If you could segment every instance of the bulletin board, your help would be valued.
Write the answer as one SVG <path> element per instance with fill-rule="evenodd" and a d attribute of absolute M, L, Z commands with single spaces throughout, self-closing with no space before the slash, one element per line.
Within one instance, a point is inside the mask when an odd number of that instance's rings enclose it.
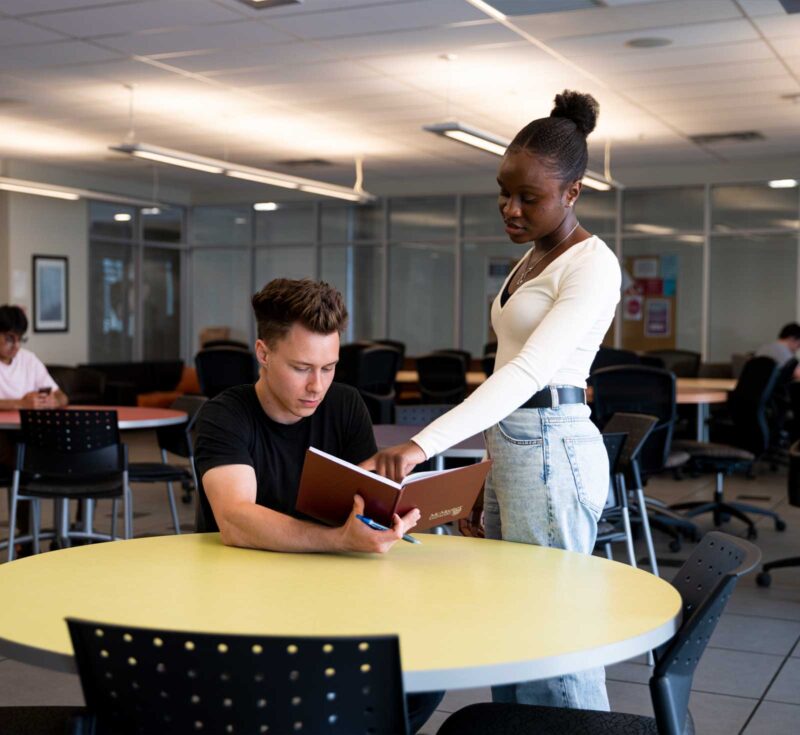
<path fill-rule="evenodd" d="M 664 255 L 628 256 L 624 262 L 622 297 L 622 343 L 626 350 L 645 351 L 660 349 L 674 349 L 676 345 L 675 331 L 677 304 L 678 255 Z"/>

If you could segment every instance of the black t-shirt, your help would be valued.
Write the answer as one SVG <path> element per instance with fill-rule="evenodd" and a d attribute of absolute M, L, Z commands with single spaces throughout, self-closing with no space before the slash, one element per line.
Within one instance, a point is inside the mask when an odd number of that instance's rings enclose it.
<path fill-rule="evenodd" d="M 253 385 L 243 385 L 230 388 L 205 404 L 198 419 L 195 446 L 196 469 L 200 484 L 201 513 L 198 517 L 198 531 L 219 530 L 202 486 L 202 476 L 209 470 L 222 465 L 242 464 L 254 467 L 257 481 L 256 503 L 294 517 L 305 518 L 294 509 L 306 450 L 312 446 L 352 463 L 359 463 L 377 451 L 369 414 L 358 392 L 353 387 L 333 382 L 325 397 L 313 415 L 290 425 L 278 423 L 269 418 L 262 408 Z"/>

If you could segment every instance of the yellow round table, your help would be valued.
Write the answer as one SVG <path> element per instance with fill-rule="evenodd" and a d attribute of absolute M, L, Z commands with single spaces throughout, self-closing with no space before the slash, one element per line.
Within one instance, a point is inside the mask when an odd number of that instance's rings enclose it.
<path fill-rule="evenodd" d="M 270 635 L 328 635 L 399 634 L 406 690 L 410 692 L 481 686 L 542 678 L 620 661 L 649 650 L 670 638 L 679 624 L 681 598 L 670 584 L 648 573 L 606 559 L 520 544 L 450 536 L 421 535 L 422 545 L 399 543 L 386 555 L 336 555 L 276 553 L 225 547 L 215 533 L 137 539 L 72 548 L 18 560 L 0 567 L 0 655 L 59 670 L 75 671 L 65 616 L 136 626 L 197 631 Z"/>

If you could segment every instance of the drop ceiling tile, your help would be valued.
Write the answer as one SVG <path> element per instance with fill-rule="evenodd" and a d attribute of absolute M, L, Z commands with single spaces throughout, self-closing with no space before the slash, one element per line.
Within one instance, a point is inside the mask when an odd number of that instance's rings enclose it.
<path fill-rule="evenodd" d="M 773 15 L 760 17 L 756 17 L 754 21 L 757 26 L 764 34 L 768 38 L 773 39 L 794 37 L 796 44 L 800 44 L 800 14 L 789 15 L 783 12 L 779 15 Z"/>
<path fill-rule="evenodd" d="M 600 33 L 638 31 L 667 26 L 742 18 L 734 3 L 729 0 L 675 0 L 671 2 L 641 4 L 619 7 L 600 7 L 587 10 L 564 13 L 553 13 L 512 19 L 516 25 L 541 40 L 546 41 L 561 37 L 582 35 L 591 36 Z"/>
<path fill-rule="evenodd" d="M 156 59 L 177 68 L 196 73 L 236 71 L 270 65 L 302 63 L 335 59 L 337 54 L 326 48 L 311 42 L 286 43 L 262 45 L 210 51 L 205 53 L 173 56 L 155 56 Z"/>
<path fill-rule="evenodd" d="M 328 84 L 330 88 L 335 84 L 350 80 L 365 79 L 382 79 L 386 77 L 362 65 L 347 61 L 327 61 L 313 63 L 285 65 L 275 65 L 236 71 L 215 73 L 209 76 L 216 81 L 230 86 L 245 87 L 262 87 L 270 85 L 294 85 L 299 86 Z"/>
<path fill-rule="evenodd" d="M 800 55 L 800 25 L 799 23 L 793 37 L 771 38 L 770 43 L 780 56 L 784 58 L 789 57 L 795 57 Z"/>
<path fill-rule="evenodd" d="M 426 28 L 459 22 L 486 20 L 486 15 L 462 0 L 438 0 L 434 2 L 420 0 L 414 2 L 348 9 L 278 18 L 269 21 L 276 27 L 306 39 L 317 39 L 378 33 L 407 29 Z"/>
<path fill-rule="evenodd" d="M 670 86 L 695 83 L 709 83 L 762 77 L 764 78 L 785 75 L 786 71 L 782 64 L 775 57 L 754 61 L 742 62 L 702 63 L 693 65 L 660 69 L 647 69 L 643 70 L 621 69 L 606 73 L 605 79 L 618 88 L 624 89 L 648 86 L 657 90 L 664 86 Z"/>
<path fill-rule="evenodd" d="M 786 11 L 778 0 L 739 0 L 739 3 L 742 7 L 747 15 L 751 17 L 760 17 L 772 15 L 786 16 Z"/>
<path fill-rule="evenodd" d="M 211 25 L 161 31 L 149 31 L 138 33 L 103 37 L 99 40 L 105 46 L 127 53 L 138 55 L 154 55 L 252 45 L 266 43 L 285 42 L 293 40 L 290 36 L 265 24 L 242 20 Z"/>
<path fill-rule="evenodd" d="M 696 48 L 680 49 L 654 49 L 649 53 L 574 56 L 573 61 L 599 75 L 627 72 L 634 64 L 638 71 L 661 69 L 671 69 L 689 66 L 699 66 L 707 64 L 723 64 L 767 60 L 774 59 L 774 54 L 763 41 L 751 41 L 733 44 L 723 44 Z"/>
<path fill-rule="evenodd" d="M 36 24 L 77 37 L 88 37 L 120 33 L 128 33 L 153 29 L 187 26 L 236 20 L 238 16 L 231 11 L 213 3 L 209 0 L 147 0 L 139 3 L 81 9 L 64 12 L 44 14 L 36 17 Z"/>
<path fill-rule="evenodd" d="M 275 17 L 284 16 L 302 15 L 330 11 L 334 4 L 336 9 L 348 9 L 363 6 L 390 5 L 408 3 L 416 0 L 335 0 L 335 4 L 330 0 L 301 0 L 302 5 L 286 5 L 265 9 L 258 9 L 244 5 L 238 0 L 216 0 L 219 5 L 241 12 L 250 17 L 268 21 Z"/>
<path fill-rule="evenodd" d="M 459 55 L 475 48 L 519 42 L 519 36 L 500 25 L 483 23 L 474 25 L 458 26 L 449 26 L 363 35 L 356 35 L 340 38 L 323 40 L 318 43 L 337 55 L 352 58 L 372 57 L 390 55 L 405 55 L 410 53 L 427 54 L 434 59 L 445 53 L 455 53 Z"/>
<path fill-rule="evenodd" d="M 748 21 L 741 19 L 691 25 L 681 25 L 649 28 L 644 31 L 598 34 L 591 37 L 577 36 L 550 40 L 550 45 L 556 50 L 569 56 L 599 53 L 624 53 L 629 56 L 633 64 L 637 63 L 639 57 L 645 57 L 659 50 L 678 49 L 758 40 L 759 36 Z M 626 47 L 626 42 L 643 36 L 661 38 L 671 41 L 670 45 L 666 47 L 643 49 Z"/>
<path fill-rule="evenodd" d="M 20 45 L 34 43 L 64 40 L 63 35 L 48 30 L 42 29 L 28 23 L 12 19 L 6 19 L 0 18 L 0 45 Z"/>
<path fill-rule="evenodd" d="M 96 62 L 119 57 L 118 53 L 105 50 L 80 41 L 66 41 L 52 43 L 31 45 L 19 47 L 0 47 L 0 70 L 11 70 L 43 67 Z"/>
<path fill-rule="evenodd" d="M 74 8 L 86 8 L 99 5 L 108 5 L 111 0 L 3 0 L 0 12 L 5 15 L 16 16 L 31 15 L 51 11 L 61 11 Z M 145 0 L 127 0 L 131 5 Z"/>

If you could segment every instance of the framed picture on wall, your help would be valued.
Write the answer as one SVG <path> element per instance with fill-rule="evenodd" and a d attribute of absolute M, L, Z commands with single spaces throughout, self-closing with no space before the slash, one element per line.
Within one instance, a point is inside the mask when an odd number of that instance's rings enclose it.
<path fill-rule="evenodd" d="M 68 257 L 57 256 L 33 255 L 33 332 L 67 332 L 69 327 L 68 316 Z"/>

